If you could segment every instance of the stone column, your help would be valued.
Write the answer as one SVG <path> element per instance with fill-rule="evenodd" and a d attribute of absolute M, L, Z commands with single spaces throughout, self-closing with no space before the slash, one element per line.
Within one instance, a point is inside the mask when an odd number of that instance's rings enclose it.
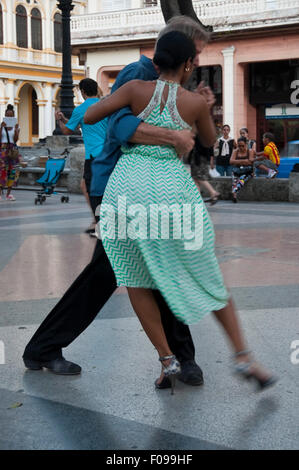
<path fill-rule="evenodd" d="M 47 137 L 47 134 L 45 132 L 45 126 L 46 118 L 45 113 L 46 101 L 44 100 L 37 100 L 37 104 L 39 108 L 39 139 L 43 139 L 43 138 Z"/>
<path fill-rule="evenodd" d="M 2 122 L 3 117 L 5 113 L 7 100 L 6 87 L 6 80 L 4 79 L 0 79 L 0 121 Z"/>
<path fill-rule="evenodd" d="M 88 13 L 98 13 L 98 1 L 96 0 L 88 0 L 87 9 L 88 7 Z"/>
<path fill-rule="evenodd" d="M 50 1 L 48 0 L 44 0 L 43 2 L 46 13 L 45 20 L 44 18 L 43 25 L 43 38 L 44 36 L 43 48 L 46 52 L 54 49 L 54 45 L 52 43 L 53 34 L 51 29 L 52 23 L 52 9 L 50 5 Z"/>
<path fill-rule="evenodd" d="M 7 41 L 6 45 L 15 45 L 16 43 L 16 33 L 15 35 L 16 30 L 15 23 L 16 19 L 15 16 L 14 1 L 12 0 L 7 0 L 6 23 L 4 22 L 5 27 L 3 28 L 7 30 L 6 37 L 6 41 Z"/>
<path fill-rule="evenodd" d="M 52 135 L 53 129 L 54 129 L 53 108 L 53 94 L 52 83 L 45 83 L 44 86 L 45 104 L 45 135 L 46 137 Z"/>
<path fill-rule="evenodd" d="M 6 106 L 6 102 L 5 98 L 2 98 L 1 96 L 0 101 L 0 125 L 3 120 L 3 118 L 5 115 Z"/>
<path fill-rule="evenodd" d="M 5 45 L 9 42 L 8 41 L 9 28 L 10 24 L 8 20 L 8 18 L 9 18 L 7 9 L 2 5 L 3 24 L 3 42 L 4 46 Z M 5 27 L 4 25 L 8 25 L 8 27 Z"/>
<path fill-rule="evenodd" d="M 8 103 L 14 105 L 15 95 L 15 80 L 13 79 L 7 79 L 6 84 L 6 95 L 8 98 Z"/>
<path fill-rule="evenodd" d="M 223 124 L 228 124 L 231 128 L 231 135 L 233 136 L 235 132 L 234 125 L 234 57 L 235 47 L 231 46 L 221 51 L 224 57 L 223 78 L 223 103 L 224 111 L 223 120 Z"/>

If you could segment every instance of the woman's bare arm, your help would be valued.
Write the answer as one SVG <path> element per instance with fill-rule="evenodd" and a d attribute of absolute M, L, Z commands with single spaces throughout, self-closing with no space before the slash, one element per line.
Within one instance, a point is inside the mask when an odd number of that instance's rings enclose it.
<path fill-rule="evenodd" d="M 253 165 L 254 159 L 253 151 L 251 150 L 249 150 L 249 157 L 248 159 L 240 160 L 239 161 L 239 162 L 242 161 L 242 165 L 240 166 L 249 165 L 247 166 L 252 165 Z"/>
<path fill-rule="evenodd" d="M 112 114 L 123 107 L 130 106 L 134 88 L 141 80 L 132 80 L 119 88 L 119 89 L 109 96 L 102 100 L 101 100 L 88 108 L 84 116 L 84 124 L 94 124 L 99 121 Z"/>
<path fill-rule="evenodd" d="M 241 160 L 236 160 L 237 150 L 235 150 L 237 149 L 233 150 L 229 163 L 230 165 L 234 165 L 238 166 L 240 161 Z"/>
<path fill-rule="evenodd" d="M 14 143 L 16 143 L 18 141 L 19 137 L 20 129 L 18 124 L 15 125 L 14 136 Z"/>
<path fill-rule="evenodd" d="M 249 160 L 250 164 L 253 164 L 254 160 L 254 150 L 252 149 L 250 150 L 249 151 Z"/>
<path fill-rule="evenodd" d="M 249 158 L 247 159 L 240 159 L 236 160 L 237 150 L 238 149 L 235 149 L 232 154 L 232 155 L 230 159 L 230 165 L 238 166 L 251 165 L 253 164 L 254 160 L 254 158 L 252 150 L 249 150 Z"/>

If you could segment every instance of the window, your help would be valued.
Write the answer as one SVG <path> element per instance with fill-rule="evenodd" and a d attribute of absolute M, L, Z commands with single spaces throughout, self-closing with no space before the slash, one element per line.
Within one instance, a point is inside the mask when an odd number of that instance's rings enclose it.
<path fill-rule="evenodd" d="M 27 14 L 26 10 L 22 5 L 18 5 L 16 9 L 16 23 L 17 41 L 17 45 L 18 47 L 27 48 L 28 46 L 27 25 Z"/>
<path fill-rule="evenodd" d="M 2 6 L 0 3 L 0 44 L 3 44 L 3 17 Z"/>
<path fill-rule="evenodd" d="M 102 0 L 102 11 L 116 11 L 130 9 L 131 7 L 131 0 Z"/>
<path fill-rule="evenodd" d="M 144 7 L 153 7 L 157 6 L 157 0 L 144 0 Z"/>
<path fill-rule="evenodd" d="M 54 16 L 54 50 L 59 53 L 62 52 L 62 16 L 60 13 L 56 13 Z"/>
<path fill-rule="evenodd" d="M 33 49 L 42 50 L 42 22 L 41 15 L 40 11 L 36 8 L 33 8 L 31 12 L 31 27 L 32 47 Z"/>

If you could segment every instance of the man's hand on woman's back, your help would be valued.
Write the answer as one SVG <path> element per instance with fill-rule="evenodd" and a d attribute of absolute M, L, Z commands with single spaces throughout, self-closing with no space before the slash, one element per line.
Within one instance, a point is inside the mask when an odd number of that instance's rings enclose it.
<path fill-rule="evenodd" d="M 195 134 L 194 132 L 187 129 L 182 130 L 174 131 L 174 146 L 178 155 L 183 156 L 189 154 L 193 148 L 195 144 Z"/>

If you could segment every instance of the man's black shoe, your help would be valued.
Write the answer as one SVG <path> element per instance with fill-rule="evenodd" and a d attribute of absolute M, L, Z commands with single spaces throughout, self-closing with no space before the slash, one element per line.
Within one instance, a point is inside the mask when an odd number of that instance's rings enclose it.
<path fill-rule="evenodd" d="M 62 357 L 49 361 L 37 361 L 23 358 L 26 368 L 33 370 L 40 370 L 43 368 L 49 369 L 52 372 L 59 375 L 76 375 L 81 373 L 81 367 L 76 364 L 66 360 Z"/>
<path fill-rule="evenodd" d="M 178 379 L 186 384 L 196 386 L 201 385 L 204 383 L 202 370 L 201 369 L 196 363 L 195 361 L 191 360 L 181 363 L 181 372 L 178 376 Z"/>
<path fill-rule="evenodd" d="M 158 381 L 160 379 L 156 379 L 155 383 L 155 387 L 158 389 L 164 389 L 171 388 L 171 383 L 169 377 L 164 376 L 161 382 L 159 384 Z"/>
<path fill-rule="evenodd" d="M 202 370 L 196 363 L 195 361 L 191 360 L 180 364 L 181 366 L 181 373 L 177 376 L 179 380 L 189 385 L 198 386 L 204 383 Z M 169 378 L 164 376 L 162 380 L 158 385 L 158 378 L 155 382 L 155 387 L 158 389 L 162 389 L 171 388 L 171 383 Z"/>

